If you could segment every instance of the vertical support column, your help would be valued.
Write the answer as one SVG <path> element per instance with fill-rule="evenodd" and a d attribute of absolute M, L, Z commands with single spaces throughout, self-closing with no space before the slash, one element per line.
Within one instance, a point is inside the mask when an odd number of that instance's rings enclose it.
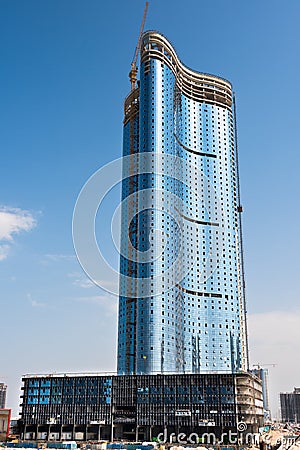
<path fill-rule="evenodd" d="M 114 438 L 114 426 L 113 421 L 112 419 L 111 426 L 111 439 L 110 439 L 113 444 Z"/>
<path fill-rule="evenodd" d="M 21 434 L 21 439 L 25 440 L 26 430 L 27 426 L 28 425 L 24 424 L 23 432 Z"/>
<path fill-rule="evenodd" d="M 111 428 L 111 442 L 113 442 L 114 438 L 114 399 L 115 395 L 114 380 L 114 376 L 112 379 L 111 389 L 110 394 L 111 394 L 110 401 L 110 410 Z"/>

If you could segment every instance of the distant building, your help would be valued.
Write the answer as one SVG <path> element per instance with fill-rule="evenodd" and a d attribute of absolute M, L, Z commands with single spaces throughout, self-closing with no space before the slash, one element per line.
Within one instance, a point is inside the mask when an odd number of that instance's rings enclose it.
<path fill-rule="evenodd" d="M 10 426 L 11 410 L 9 409 L 0 409 L 0 442 L 2 442 L 6 440 L 9 435 L 10 431 Z"/>
<path fill-rule="evenodd" d="M 10 421 L 10 436 L 19 437 L 19 417 L 12 417 Z"/>
<path fill-rule="evenodd" d="M 249 371 L 258 377 L 262 382 L 263 403 L 264 407 L 264 411 L 265 419 L 270 419 L 270 408 L 269 401 L 268 380 L 268 369 L 262 368 L 259 368 Z"/>
<path fill-rule="evenodd" d="M 286 393 L 280 393 L 281 415 L 283 423 L 284 422 L 300 423 L 300 388 L 294 388 L 294 392 Z"/>
<path fill-rule="evenodd" d="M 4 383 L 0 383 L 0 409 L 4 409 L 6 404 L 6 397 L 7 387 Z"/>
<path fill-rule="evenodd" d="M 102 440 L 125 439 L 129 441 L 148 441 L 164 433 L 169 437 L 173 433 L 184 433 L 188 436 L 192 433 L 197 433 L 199 437 L 207 433 L 214 433 L 219 439 L 222 433 L 237 432 L 239 423 L 246 423 L 247 432 L 256 432 L 263 423 L 263 405 L 260 379 L 248 373 L 230 374 L 211 374 L 133 375 L 121 376 L 111 375 L 59 374 L 39 376 L 24 376 L 23 381 L 22 409 L 20 423 L 21 438 L 27 440 Z"/>

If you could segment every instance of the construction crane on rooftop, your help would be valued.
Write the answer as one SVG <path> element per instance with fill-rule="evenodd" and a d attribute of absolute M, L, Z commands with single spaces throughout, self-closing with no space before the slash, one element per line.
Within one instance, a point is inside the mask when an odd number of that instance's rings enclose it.
<path fill-rule="evenodd" d="M 140 51 L 142 39 L 143 32 L 145 24 L 149 3 L 147 0 L 146 3 L 144 11 L 143 18 L 141 26 L 138 40 L 134 55 L 134 57 L 131 64 L 131 70 L 129 74 L 129 76 L 131 84 L 131 90 L 133 91 L 136 87 L 138 69 L 137 64 L 138 55 Z"/>

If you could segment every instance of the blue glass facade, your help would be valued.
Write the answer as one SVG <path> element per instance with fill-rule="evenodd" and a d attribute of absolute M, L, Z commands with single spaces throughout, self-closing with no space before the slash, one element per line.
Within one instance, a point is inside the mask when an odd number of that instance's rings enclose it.
<path fill-rule="evenodd" d="M 247 338 L 240 222 L 240 212 L 234 102 L 231 84 L 224 79 L 190 70 L 181 63 L 169 41 L 157 32 L 146 32 L 143 37 L 139 86 L 125 99 L 123 156 L 131 155 L 131 161 L 124 161 L 122 196 L 123 203 L 122 210 L 118 353 L 118 374 L 185 373 L 206 373 L 213 372 L 234 373 L 248 368 Z"/>
<path fill-rule="evenodd" d="M 85 377 L 44 378 L 28 379 L 25 390 L 26 390 L 26 405 L 61 405 L 65 404 L 70 405 L 80 405 L 111 404 L 111 391 L 112 381 L 111 377 Z"/>

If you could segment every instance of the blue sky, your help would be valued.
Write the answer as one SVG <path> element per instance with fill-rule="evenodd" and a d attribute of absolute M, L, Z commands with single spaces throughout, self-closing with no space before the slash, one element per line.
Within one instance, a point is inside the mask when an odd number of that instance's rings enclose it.
<path fill-rule="evenodd" d="M 128 74 L 136 43 L 144 5 L 142 0 L 103 2 L 97 0 L 0 0 L 1 101 L 0 114 L 0 271 L 1 333 L 7 341 L 1 350 L 0 379 L 9 384 L 8 405 L 18 412 L 20 378 L 23 373 L 115 370 L 116 324 L 116 300 L 88 282 L 74 255 L 71 230 L 72 214 L 76 199 L 83 184 L 98 168 L 121 155 L 123 101 L 129 90 Z M 253 363 L 277 363 L 270 371 L 273 410 L 276 414 L 279 390 L 289 390 L 299 383 L 298 345 L 299 341 L 299 250 L 299 108 L 300 100 L 299 79 L 300 5 L 298 0 L 281 1 L 271 0 L 245 2 L 240 0 L 201 2 L 197 0 L 151 0 L 146 28 L 159 30 L 171 40 L 183 62 L 194 69 L 223 76 L 232 81 L 237 95 L 241 185 L 244 210 L 243 214 L 251 358 Z M 111 212 L 118 203 L 119 193 L 116 188 L 97 221 L 99 239 L 105 255 L 116 265 L 117 261 L 109 235 Z"/>

